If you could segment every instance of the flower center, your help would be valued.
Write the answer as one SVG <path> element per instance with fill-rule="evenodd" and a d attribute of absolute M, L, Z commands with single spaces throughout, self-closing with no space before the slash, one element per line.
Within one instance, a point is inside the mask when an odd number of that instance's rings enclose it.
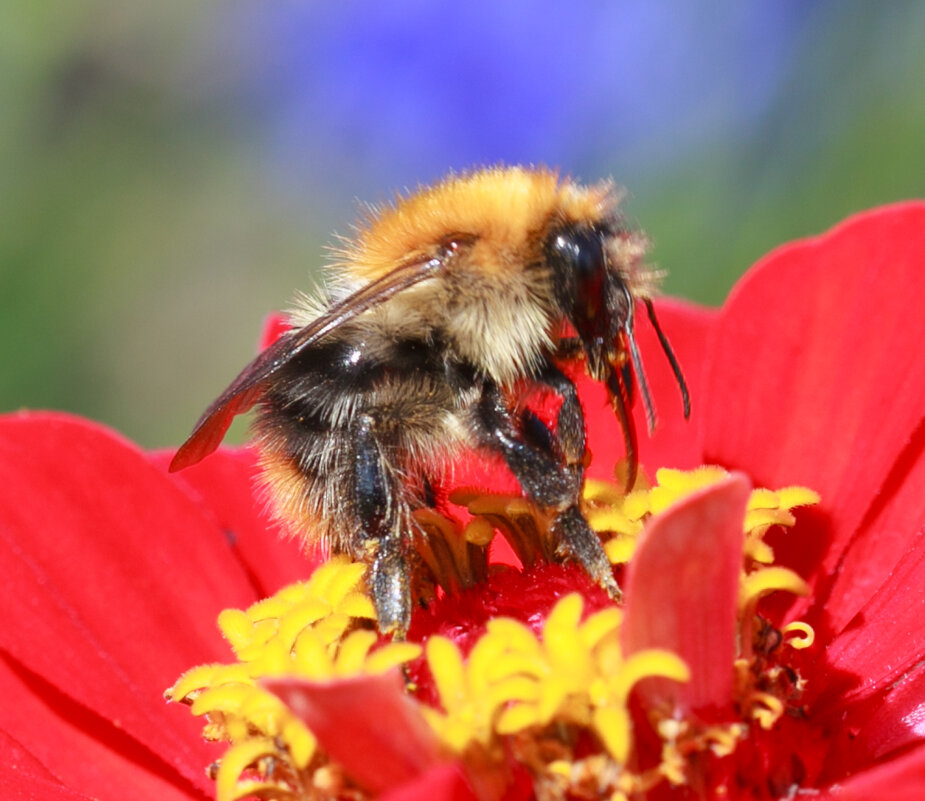
<path fill-rule="evenodd" d="M 809 489 L 753 490 L 743 522 L 744 554 L 736 613 L 736 655 L 733 665 L 713 667 L 734 671 L 733 714 L 715 718 L 647 700 L 655 696 L 633 692 L 640 684 L 689 682 L 692 668 L 672 651 L 654 647 L 627 653 L 621 640 L 622 608 L 575 592 L 564 593 L 545 614 L 525 609 L 524 619 L 488 614 L 483 633 L 465 638 L 451 636 L 452 630 L 420 637 L 421 642 L 387 642 L 375 632 L 373 607 L 363 588 L 365 566 L 337 556 L 317 569 L 310 580 L 289 586 L 246 610 L 223 611 L 218 622 L 238 661 L 230 664 L 201 666 L 186 672 L 166 694 L 169 700 L 185 703 L 206 719 L 204 737 L 231 744 L 214 771 L 218 801 L 232 801 L 252 795 L 270 799 L 363 798 L 375 792 L 352 765 L 327 753 L 325 731 L 310 731 L 300 714 L 263 684 L 279 676 L 315 684 L 382 675 L 401 667 L 410 714 L 422 720 L 442 759 L 460 762 L 472 786 L 485 797 L 497 797 L 512 775 L 527 772 L 537 798 L 637 798 L 657 786 L 710 786 L 710 764 L 734 754 L 753 732 L 772 730 L 785 712 L 797 710 L 804 682 L 788 663 L 789 652 L 812 645 L 812 628 L 798 621 L 776 629 L 757 612 L 761 599 L 777 590 L 805 595 L 808 586 L 793 572 L 774 564 L 774 553 L 763 537 L 773 527 L 794 525 L 793 508 L 819 501 Z M 451 500 L 467 507 L 472 519 L 464 525 L 430 509 L 418 513 L 418 523 L 427 535 L 417 543 L 426 575 L 420 594 L 438 608 L 442 598 L 469 593 L 475 604 L 490 573 L 487 548 L 499 531 L 527 569 L 554 560 L 555 548 L 548 517 L 523 498 L 457 490 Z M 615 566 L 630 562 L 646 522 L 701 489 L 724 480 L 727 474 L 716 467 L 689 471 L 659 470 L 655 485 L 624 495 L 616 484 L 588 479 L 584 495 L 585 514 Z"/>

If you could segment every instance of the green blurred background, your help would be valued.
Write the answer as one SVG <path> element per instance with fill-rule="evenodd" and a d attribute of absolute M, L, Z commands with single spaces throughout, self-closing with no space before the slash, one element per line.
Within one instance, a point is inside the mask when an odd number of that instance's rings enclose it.
<path fill-rule="evenodd" d="M 925 4 L 852 2 L 705 3 L 601 4 L 514 3 L 503 19 L 494 4 L 473 3 L 462 13 L 440 3 L 400 2 L 386 10 L 354 2 L 332 4 L 167 0 L 148 4 L 85 0 L 66 3 L 8 1 L 0 9 L 0 410 L 62 408 L 108 423 L 149 448 L 177 444 L 204 408 L 252 355 L 265 313 L 286 306 L 294 288 L 310 288 L 332 230 L 348 232 L 360 199 L 374 202 L 454 168 L 497 160 L 550 163 L 589 180 L 609 175 L 629 188 L 628 211 L 653 237 L 653 260 L 668 270 L 667 292 L 717 305 L 746 266 L 778 243 L 822 231 L 849 213 L 925 193 Z"/>

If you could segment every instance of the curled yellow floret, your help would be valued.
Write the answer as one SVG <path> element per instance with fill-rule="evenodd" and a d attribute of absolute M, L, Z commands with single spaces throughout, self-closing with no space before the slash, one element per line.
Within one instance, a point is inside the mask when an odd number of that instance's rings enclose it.
<path fill-rule="evenodd" d="M 802 621 L 794 621 L 784 626 L 781 630 L 784 635 L 796 634 L 798 636 L 788 637 L 787 641 L 790 646 L 798 651 L 812 646 L 815 640 L 815 631 L 810 625 Z"/>
<path fill-rule="evenodd" d="M 612 758 L 621 765 L 628 760 L 633 742 L 631 721 L 627 706 L 631 688 L 644 677 L 659 676 L 685 682 L 689 677 L 686 666 L 672 653 L 657 650 L 643 651 L 624 659 L 619 643 L 620 610 L 612 607 L 595 612 L 582 621 L 584 607 L 581 595 L 571 593 L 560 600 L 551 611 L 539 635 L 526 625 L 510 619 L 493 619 L 465 661 L 456 646 L 446 638 L 432 637 L 427 644 L 426 657 L 434 678 L 443 711 L 424 710 L 440 739 L 455 753 L 464 753 L 473 743 L 487 748 L 499 737 L 563 724 L 586 728 L 596 734 Z"/>
<path fill-rule="evenodd" d="M 532 774 L 545 798 L 602 797 L 637 801 L 658 785 L 696 785 L 695 773 L 704 756 L 727 757 L 747 738 L 774 727 L 784 714 L 794 710 L 805 685 L 797 672 L 780 660 L 780 653 L 811 646 L 815 632 L 799 620 L 777 629 L 758 613 L 760 600 L 773 591 L 805 594 L 809 587 L 798 574 L 774 564 L 774 553 L 763 538 L 772 527 L 792 527 L 796 521 L 792 509 L 818 502 L 818 495 L 799 486 L 777 490 L 755 489 L 750 496 L 742 526 L 745 547 L 740 576 L 733 694 L 738 719 L 713 725 L 646 701 L 647 689 L 630 712 L 632 691 L 647 678 L 683 683 L 692 679 L 688 665 L 676 654 L 660 648 L 624 653 L 619 635 L 624 613 L 615 603 L 588 614 L 583 597 L 575 592 L 558 599 L 544 620 L 489 619 L 466 654 L 451 638 L 433 634 L 424 643 L 384 642 L 374 628 L 375 611 L 365 588 L 366 565 L 337 556 L 318 568 L 309 580 L 293 584 L 248 608 L 222 611 L 218 625 L 238 660 L 230 664 L 205 664 L 185 672 L 166 694 L 205 719 L 204 736 L 230 744 L 215 773 L 218 801 L 237 801 L 252 797 L 275 801 L 371 797 L 324 750 L 300 719 L 275 695 L 264 689 L 263 679 L 282 677 L 324 682 L 405 668 L 408 704 L 432 730 L 444 758 L 461 761 L 471 776 L 502 769 L 513 757 Z M 488 577 L 487 549 L 496 533 L 502 533 L 526 566 L 559 558 L 553 514 L 518 496 L 458 490 L 450 498 L 466 506 L 473 518 L 465 524 L 427 508 L 415 516 L 423 535 L 415 543 L 425 577 L 421 596 L 430 599 L 471 585 Z M 659 470 L 651 487 L 642 479 L 628 495 L 617 482 L 586 480 L 581 509 L 615 565 L 629 562 L 648 520 L 701 489 L 724 480 L 728 473 L 714 466 L 691 471 Z M 645 755 L 634 727 L 644 719 L 661 754 Z M 432 696 L 410 680 L 425 686 L 432 679 Z"/>
<path fill-rule="evenodd" d="M 648 518 L 661 513 L 701 489 L 719 483 L 729 475 L 725 469 L 713 466 L 703 466 L 690 471 L 662 468 L 656 472 L 656 483 L 650 488 L 642 488 L 623 495 L 616 483 L 599 480 L 587 480 L 583 497 L 586 516 L 592 528 L 604 538 L 605 551 L 612 564 L 624 564 L 630 561 L 636 546 L 636 539 Z M 792 527 L 796 521 L 791 509 L 819 503 L 819 494 L 806 488 L 795 486 L 778 490 L 756 489 L 751 493 L 743 523 L 746 562 L 761 565 L 773 564 L 774 552 L 762 538 L 774 526 Z"/>
<path fill-rule="evenodd" d="M 232 801 L 246 797 L 285 798 L 292 797 L 291 786 L 307 780 L 299 774 L 306 771 L 318 753 L 315 737 L 278 697 L 263 688 L 261 680 L 281 676 L 317 681 L 383 673 L 419 657 L 423 648 L 410 642 L 379 645 L 378 635 L 365 624 L 374 618 L 373 606 L 363 588 L 365 565 L 337 556 L 318 568 L 309 580 L 290 585 L 245 610 L 226 610 L 219 615 L 219 626 L 239 661 L 235 663 L 202 665 L 185 672 L 166 693 L 168 699 L 189 704 L 193 714 L 206 717 L 205 738 L 232 743 L 219 765 L 216 782 L 218 801 Z"/>
<path fill-rule="evenodd" d="M 760 568 L 744 577 L 740 586 L 740 606 L 744 614 L 748 611 L 753 611 L 759 600 L 764 596 L 776 591 L 784 591 L 801 596 L 808 594 L 809 586 L 800 576 L 790 569 L 778 566 Z"/>

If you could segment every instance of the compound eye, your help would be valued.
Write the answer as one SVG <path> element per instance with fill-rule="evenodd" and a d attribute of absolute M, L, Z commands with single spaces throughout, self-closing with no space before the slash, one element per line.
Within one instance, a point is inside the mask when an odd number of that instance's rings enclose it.
<path fill-rule="evenodd" d="M 583 285 L 600 283 L 605 269 L 605 258 L 600 233 L 592 229 L 563 231 L 554 236 L 551 248 L 571 273 L 577 289 Z"/>
<path fill-rule="evenodd" d="M 593 228 L 568 228 L 554 233 L 549 242 L 549 253 L 557 299 L 561 309 L 575 326 L 580 336 L 586 343 L 595 340 L 603 340 L 609 333 L 609 317 L 606 311 L 608 302 L 607 275 L 607 265 L 603 237 L 600 231 Z"/>

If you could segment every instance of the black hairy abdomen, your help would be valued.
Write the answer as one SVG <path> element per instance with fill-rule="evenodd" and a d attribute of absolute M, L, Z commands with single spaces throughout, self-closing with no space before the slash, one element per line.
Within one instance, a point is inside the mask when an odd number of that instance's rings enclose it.
<path fill-rule="evenodd" d="M 352 454 L 359 425 L 364 417 L 371 418 L 372 430 L 381 453 L 395 468 L 404 468 L 408 453 L 430 439 L 437 440 L 443 420 L 457 408 L 458 398 L 459 369 L 449 367 L 444 347 L 418 338 L 389 341 L 372 336 L 369 341 L 359 337 L 325 342 L 310 348 L 289 362 L 276 378 L 262 400 L 256 427 L 263 446 L 294 461 L 308 477 L 323 470 L 342 470 Z"/>

